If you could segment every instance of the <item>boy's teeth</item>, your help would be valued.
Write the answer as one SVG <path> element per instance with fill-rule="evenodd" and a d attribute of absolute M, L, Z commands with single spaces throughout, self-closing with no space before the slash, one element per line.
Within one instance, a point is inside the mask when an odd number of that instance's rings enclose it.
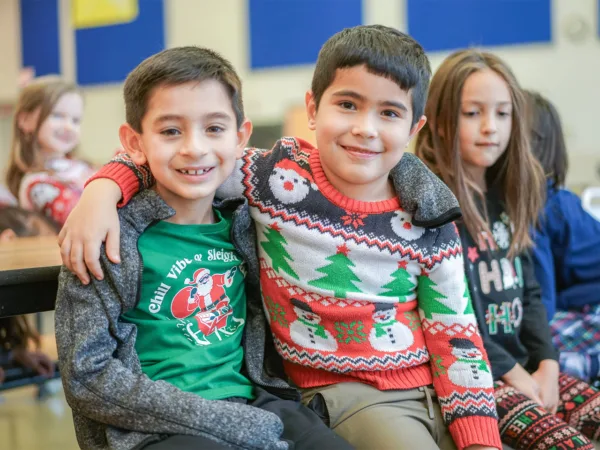
<path fill-rule="evenodd" d="M 209 171 L 210 169 L 191 170 L 183 170 L 183 169 L 179 171 L 183 173 L 183 174 L 196 175 L 201 175 Z"/>

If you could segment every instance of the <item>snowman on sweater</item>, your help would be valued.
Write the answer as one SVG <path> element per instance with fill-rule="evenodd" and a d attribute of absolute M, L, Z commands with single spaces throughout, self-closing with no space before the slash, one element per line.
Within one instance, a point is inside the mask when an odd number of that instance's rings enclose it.
<path fill-rule="evenodd" d="M 321 319 L 319 315 L 313 312 L 312 308 L 307 304 L 293 297 L 291 301 L 294 311 L 298 318 L 290 324 L 290 336 L 293 342 L 302 347 L 317 350 L 333 352 L 337 350 L 338 346 L 336 341 L 331 334 L 325 329 L 323 325 L 320 325 Z"/>
<path fill-rule="evenodd" d="M 456 361 L 449 367 L 448 372 L 449 379 L 456 385 L 464 387 L 488 387 L 493 385 L 493 381 L 488 364 L 483 358 L 483 354 L 469 339 L 461 338 L 454 338 L 449 341 L 453 348 L 451 353 L 456 357 Z"/>
<path fill-rule="evenodd" d="M 375 303 L 375 309 L 373 313 L 373 327 L 370 332 L 369 339 L 371 346 L 376 350 L 383 352 L 393 352 L 402 351 L 410 347 L 414 341 L 414 337 L 412 331 L 404 324 L 396 320 L 396 311 L 394 304 L 386 303 Z"/>

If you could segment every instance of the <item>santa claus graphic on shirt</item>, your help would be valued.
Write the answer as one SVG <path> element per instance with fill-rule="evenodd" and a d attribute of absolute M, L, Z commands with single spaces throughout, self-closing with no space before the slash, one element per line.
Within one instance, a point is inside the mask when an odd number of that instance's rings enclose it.
<path fill-rule="evenodd" d="M 174 296 L 171 306 L 171 312 L 174 318 L 183 319 L 195 314 L 199 330 L 207 336 L 219 330 L 225 334 L 231 334 L 225 330 L 228 318 L 233 312 L 230 304 L 230 300 L 224 289 L 232 285 L 234 276 L 238 268 L 234 267 L 225 273 L 212 275 L 209 269 L 202 268 L 195 271 L 192 279 L 185 279 L 186 286 Z"/>

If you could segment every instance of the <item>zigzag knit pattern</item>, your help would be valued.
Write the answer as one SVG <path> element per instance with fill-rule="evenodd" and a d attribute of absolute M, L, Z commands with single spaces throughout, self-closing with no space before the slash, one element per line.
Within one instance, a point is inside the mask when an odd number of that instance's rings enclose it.
<path fill-rule="evenodd" d="M 334 354 L 323 354 L 317 351 L 313 352 L 296 348 L 275 339 L 275 344 L 278 351 L 285 359 L 296 364 L 314 367 L 318 369 L 329 370 L 336 372 L 343 373 L 362 370 L 365 371 L 376 371 L 389 370 L 390 367 L 397 368 L 409 367 L 426 363 L 429 359 L 429 355 L 425 348 L 419 349 L 415 352 L 388 354 L 382 357 L 377 356 L 367 357 L 339 357 Z"/>

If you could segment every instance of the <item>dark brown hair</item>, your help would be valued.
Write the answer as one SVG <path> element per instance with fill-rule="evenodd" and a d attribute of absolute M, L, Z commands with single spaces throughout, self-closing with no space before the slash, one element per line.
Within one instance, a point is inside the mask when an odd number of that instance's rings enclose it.
<path fill-rule="evenodd" d="M 147 108 L 148 101 L 154 89 L 160 86 L 172 86 L 184 84 L 190 82 L 199 82 L 212 79 L 219 81 L 228 89 L 238 128 L 243 123 L 244 115 L 241 80 L 230 62 L 217 53 L 209 49 L 191 46 L 173 48 L 162 51 L 148 58 L 139 64 L 127 77 L 124 87 L 124 95 L 127 123 L 135 130 L 140 133 L 142 132 L 141 124 Z"/>
<path fill-rule="evenodd" d="M 568 156 L 560 117 L 557 110 L 549 100 L 538 93 L 531 91 L 526 91 L 527 98 L 529 103 L 531 132 L 532 151 L 542 166 L 546 176 L 552 183 L 555 188 L 564 185 L 568 168 Z"/>
<path fill-rule="evenodd" d="M 423 114 L 431 72 L 430 64 L 424 50 L 418 42 L 409 36 L 395 29 L 381 25 L 367 25 L 344 29 L 326 41 L 319 53 L 312 81 L 312 91 L 317 108 L 324 92 L 334 81 L 337 69 L 349 68 L 364 65 L 369 72 L 389 79 L 396 83 L 402 90 L 411 92 L 413 117 L 412 124 L 416 124 Z"/>
<path fill-rule="evenodd" d="M 536 223 L 544 201 L 543 171 L 530 150 L 529 130 L 525 96 L 510 68 L 499 58 L 492 54 L 470 49 L 457 52 L 445 59 L 433 77 L 425 110 L 428 122 L 416 139 L 416 153 L 452 190 L 458 199 L 463 213 L 463 220 L 470 234 L 477 241 L 480 231 L 492 236 L 487 215 L 478 205 L 483 204 L 484 193 L 470 177 L 462 164 L 458 132 L 462 92 L 467 78 L 475 72 L 488 69 L 493 71 L 504 79 L 511 94 L 512 106 L 512 131 L 506 151 L 486 173 L 488 183 L 498 186 L 510 218 L 514 225 L 513 240 L 508 255 L 513 257 L 523 250 L 534 245 L 529 232 Z"/>

